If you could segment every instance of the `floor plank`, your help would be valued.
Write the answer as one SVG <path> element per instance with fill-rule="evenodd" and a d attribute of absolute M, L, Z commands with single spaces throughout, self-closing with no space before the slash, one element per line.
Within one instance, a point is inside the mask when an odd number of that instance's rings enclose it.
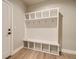
<path fill-rule="evenodd" d="M 64 53 L 60 56 L 58 56 L 54 55 L 41 52 L 36 51 L 29 49 L 24 48 L 19 51 L 9 59 L 76 59 L 76 55 L 68 54 Z"/>

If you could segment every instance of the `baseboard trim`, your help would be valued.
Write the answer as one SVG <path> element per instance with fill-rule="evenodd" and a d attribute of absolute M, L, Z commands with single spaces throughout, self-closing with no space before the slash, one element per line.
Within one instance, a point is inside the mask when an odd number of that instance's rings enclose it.
<path fill-rule="evenodd" d="M 76 55 L 76 51 L 73 50 L 63 49 L 62 50 L 63 53 L 74 54 Z"/>
<path fill-rule="evenodd" d="M 11 55 L 5 58 L 6 59 L 10 59 Z"/>
<path fill-rule="evenodd" d="M 76 51 L 73 50 L 63 49 L 62 50 L 63 53 L 74 54 L 76 55 Z M 23 48 L 25 47 L 23 46 L 20 47 L 13 51 L 11 55 L 13 55 L 17 52 Z"/>
<path fill-rule="evenodd" d="M 23 46 L 20 47 L 13 51 L 11 55 L 13 55 L 23 48 Z"/>

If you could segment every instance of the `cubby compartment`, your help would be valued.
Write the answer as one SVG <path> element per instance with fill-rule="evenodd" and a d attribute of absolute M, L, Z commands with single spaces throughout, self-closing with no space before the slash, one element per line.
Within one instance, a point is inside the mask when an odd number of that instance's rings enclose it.
<path fill-rule="evenodd" d="M 29 17 L 30 16 L 29 20 L 30 19 L 31 20 L 35 19 L 35 13 L 30 13 Z"/>
<path fill-rule="evenodd" d="M 40 50 L 41 50 L 41 45 L 42 47 L 41 43 L 35 43 L 35 49 Z"/>
<path fill-rule="evenodd" d="M 57 9 L 51 9 L 50 12 L 50 17 L 55 16 L 57 16 Z"/>
<path fill-rule="evenodd" d="M 24 47 L 28 48 L 28 41 L 24 41 Z"/>
<path fill-rule="evenodd" d="M 36 12 L 36 18 L 39 19 L 41 18 L 41 12 L 39 11 L 40 12 Z"/>
<path fill-rule="evenodd" d="M 49 17 L 49 10 L 45 10 L 47 11 L 43 11 L 42 14 L 43 17 Z"/>
<path fill-rule="evenodd" d="M 45 52 L 49 52 L 49 44 L 42 44 L 42 50 Z"/>
<path fill-rule="evenodd" d="M 37 19 L 38 20 L 39 19 L 48 18 L 55 17 L 59 16 L 58 12 L 59 14 L 59 8 L 54 8 L 52 9 L 44 10 L 33 12 L 26 13 L 26 19 L 32 20 Z"/>
<path fill-rule="evenodd" d="M 34 42 L 29 42 L 29 48 L 32 48 L 33 50 L 34 46 Z"/>
<path fill-rule="evenodd" d="M 29 20 L 29 14 L 27 12 L 26 17 L 26 19 Z"/>
<path fill-rule="evenodd" d="M 54 45 L 50 45 L 50 53 L 58 53 L 58 46 Z"/>

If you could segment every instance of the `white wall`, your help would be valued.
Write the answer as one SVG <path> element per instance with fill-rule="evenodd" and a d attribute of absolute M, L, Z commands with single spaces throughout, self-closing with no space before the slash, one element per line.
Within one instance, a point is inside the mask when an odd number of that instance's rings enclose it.
<path fill-rule="evenodd" d="M 35 11 L 45 9 L 57 7 L 61 8 L 60 9 L 60 11 L 63 16 L 63 43 L 62 41 L 63 45 L 63 49 L 75 50 L 74 51 L 76 50 L 76 24 L 75 26 L 76 21 L 76 17 L 74 16 L 76 16 L 75 11 L 76 11 L 75 7 L 76 9 L 75 4 L 75 0 L 49 0 L 47 1 L 36 4 L 32 5 L 31 4 L 28 8 L 28 12 L 33 11 Z M 43 33 L 42 33 L 43 35 L 45 34 Z"/>
<path fill-rule="evenodd" d="M 25 29 L 24 25 L 25 13 L 23 12 L 25 12 L 23 8 L 25 7 L 20 3 L 19 4 L 15 1 L 12 1 L 10 0 L 11 4 L 12 2 L 13 8 L 13 51 L 14 51 L 19 48 L 23 46 L 23 42 Z"/>
<path fill-rule="evenodd" d="M 14 46 L 13 47 L 14 50 L 22 46 L 23 45 L 24 33 L 24 18 L 25 20 L 24 14 L 21 9 L 20 9 L 16 6 L 14 6 L 13 9 L 13 40 L 14 38 L 13 42 Z"/>

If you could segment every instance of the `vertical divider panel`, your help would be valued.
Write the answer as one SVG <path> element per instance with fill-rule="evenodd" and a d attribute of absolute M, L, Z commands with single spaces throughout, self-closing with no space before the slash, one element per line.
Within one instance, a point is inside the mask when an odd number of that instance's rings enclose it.
<path fill-rule="evenodd" d="M 34 50 L 35 48 L 35 42 L 33 42 L 34 44 Z"/>
<path fill-rule="evenodd" d="M 50 43 L 49 45 L 49 54 L 50 52 Z"/>
<path fill-rule="evenodd" d="M 28 42 L 28 49 L 29 47 L 29 40 Z"/>
<path fill-rule="evenodd" d="M 59 52 L 59 45 L 58 47 L 58 51 L 56 52 Z"/>
<path fill-rule="evenodd" d="M 58 35 L 57 36 L 59 35 L 58 31 L 59 33 L 59 8 L 57 8 L 57 31 Z M 57 43 L 59 41 L 59 37 L 58 39 Z"/>
<path fill-rule="evenodd" d="M 43 18 L 43 11 L 41 11 L 41 18 Z"/>
<path fill-rule="evenodd" d="M 36 11 L 35 13 L 35 20 L 36 18 Z"/>
<path fill-rule="evenodd" d="M 50 9 L 49 11 L 49 18 L 50 16 Z"/>
<path fill-rule="evenodd" d="M 42 50 L 42 42 L 41 44 L 41 52 Z"/>
<path fill-rule="evenodd" d="M 29 21 L 31 19 L 30 12 L 29 14 Z"/>

